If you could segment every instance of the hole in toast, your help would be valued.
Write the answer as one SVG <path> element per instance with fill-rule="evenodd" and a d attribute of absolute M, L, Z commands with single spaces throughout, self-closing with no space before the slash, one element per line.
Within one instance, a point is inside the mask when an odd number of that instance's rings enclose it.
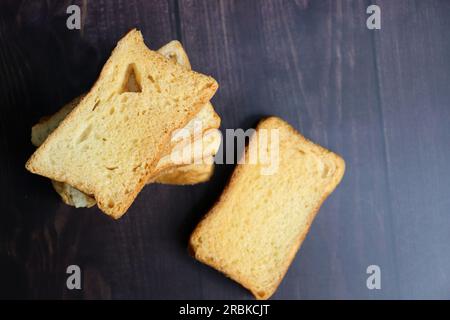
<path fill-rule="evenodd" d="M 96 140 L 106 142 L 107 140 L 107 139 L 99 134 L 96 133 L 94 137 L 95 137 Z"/>
<path fill-rule="evenodd" d="M 142 89 L 139 76 L 137 72 L 136 71 L 136 65 L 133 63 L 128 66 L 120 93 L 131 92 L 137 93 L 142 92 Z"/>
<path fill-rule="evenodd" d="M 178 63 L 177 55 L 175 53 L 171 53 L 168 55 L 168 59 L 175 63 Z"/>
<path fill-rule="evenodd" d="M 109 111 L 109 115 L 113 115 L 115 111 L 115 108 L 113 107 L 111 107 Z"/>
<path fill-rule="evenodd" d="M 110 200 L 109 200 L 107 205 L 109 209 L 110 208 L 113 208 L 115 204 L 114 205 L 114 201 Z"/>
<path fill-rule="evenodd" d="M 88 125 L 83 131 L 79 137 L 77 141 L 79 142 L 77 143 L 80 143 L 86 140 L 89 136 L 92 130 L 92 125 Z"/>
<path fill-rule="evenodd" d="M 92 111 L 94 111 L 100 103 L 99 99 L 98 101 L 97 99 L 92 109 Z"/>
<path fill-rule="evenodd" d="M 148 78 L 152 84 L 153 84 L 155 88 L 158 93 L 161 93 L 161 89 L 157 81 L 150 75 L 148 75 Z"/>

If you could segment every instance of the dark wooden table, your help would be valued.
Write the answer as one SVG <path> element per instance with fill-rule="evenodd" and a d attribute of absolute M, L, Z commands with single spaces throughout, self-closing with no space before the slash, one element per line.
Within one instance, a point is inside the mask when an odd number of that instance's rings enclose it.
<path fill-rule="evenodd" d="M 274 299 L 349 298 L 450 298 L 450 1 L 387 0 L 383 1 L 229 0 L 106 1 L 2 0 L 0 10 L 0 296 L 11 298 L 52 298 L 247 299 L 251 297 L 246 291 L 217 272 L 194 261 L 186 252 L 187 239 L 196 224 L 219 195 L 234 166 L 219 165 L 210 183 L 189 187 L 152 185 L 145 188 L 124 218 L 114 222 L 95 209 L 74 209 L 63 204 L 55 194 L 47 180 L 24 171 L 24 163 L 34 149 L 30 142 L 30 128 L 41 116 L 49 114 L 91 86 L 118 39 L 134 26 L 141 29 L 148 45 L 155 50 L 172 39 L 181 40 L 189 55 L 194 69 L 214 76 L 221 86 L 213 102 L 222 119 L 222 128 L 251 128 L 262 116 L 275 115 L 282 117 L 311 139 L 341 154 L 348 164 L 343 182 L 323 206 L 294 262 L 276 294 Z M 83 275 L 83 290 L 66 290 L 66 266 L 79 264 Z M 82 8 L 82 30 L 66 29 L 66 8 L 74 2 Z M 382 30 L 368 30 L 366 9 L 373 2 L 381 7 Z M 381 290 L 368 290 L 366 269 L 370 264 L 381 267 Z"/>

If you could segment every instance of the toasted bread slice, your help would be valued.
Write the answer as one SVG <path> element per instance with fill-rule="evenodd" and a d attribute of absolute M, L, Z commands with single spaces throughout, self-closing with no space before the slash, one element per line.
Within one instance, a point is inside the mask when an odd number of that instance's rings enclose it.
<path fill-rule="evenodd" d="M 139 31 L 133 29 L 120 41 L 102 70 L 99 78 L 91 90 L 37 150 L 27 162 L 26 167 L 31 172 L 45 176 L 54 180 L 67 183 L 81 191 L 94 196 L 100 209 L 114 218 L 122 217 L 150 176 L 171 136 L 173 131 L 186 125 L 211 98 L 217 89 L 217 82 L 212 78 L 189 70 L 169 61 L 163 56 L 147 48 Z M 130 78 L 135 78 L 138 88 L 132 92 L 126 88 Z"/>
<path fill-rule="evenodd" d="M 244 155 L 247 164 L 238 164 L 228 185 L 216 204 L 199 224 L 191 236 L 189 246 L 196 259 L 224 273 L 250 290 L 257 299 L 267 299 L 273 294 L 280 283 L 307 233 L 310 226 L 322 203 L 338 184 L 344 174 L 345 164 L 342 158 L 305 138 L 283 120 L 275 117 L 270 117 L 260 122 L 256 130 L 256 134 L 251 139 Z M 248 149 L 257 148 L 259 137 L 263 129 L 267 131 L 278 130 L 279 136 L 278 150 L 279 168 L 270 175 L 261 174 L 264 165 L 258 160 L 256 164 L 249 164 Z"/>

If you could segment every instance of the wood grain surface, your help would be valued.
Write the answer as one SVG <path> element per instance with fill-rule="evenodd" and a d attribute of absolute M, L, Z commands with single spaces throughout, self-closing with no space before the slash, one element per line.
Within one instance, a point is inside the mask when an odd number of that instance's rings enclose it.
<path fill-rule="evenodd" d="M 52 113 L 72 98 L 90 88 L 117 41 L 131 28 L 140 28 L 150 48 L 156 49 L 173 39 L 179 39 L 185 47 L 194 69 L 215 77 L 221 86 L 212 103 L 222 118 L 222 128 L 252 128 L 262 116 L 275 115 L 286 120 L 312 140 L 342 155 L 347 164 L 346 174 L 341 184 L 323 206 L 274 299 L 313 299 L 450 298 L 450 78 L 450 1 L 276 0 L 146 0 L 111 1 L 3 0 L 0 6 L 0 298 L 110 299 L 251 299 L 250 294 L 229 279 L 192 259 L 186 251 L 188 235 L 218 197 L 233 169 L 233 165 L 218 165 L 211 182 L 191 187 L 152 185 L 145 188 L 124 218 L 114 222 L 95 209 L 74 209 L 63 204 L 54 192 L 48 180 L 28 173 L 23 165 L 34 149 L 30 141 L 30 128 L 41 117 Z M 80 265 L 83 276 L 83 289 L 70 291 L 66 289 L 66 267 L 72 264 Z M 82 30 L 68 30 L 66 8 L 71 4 L 78 4 L 82 11 Z M 382 30 L 368 30 L 366 9 L 371 3 L 381 6 Z M 381 267 L 381 290 L 368 290 L 366 269 L 370 264 Z"/>

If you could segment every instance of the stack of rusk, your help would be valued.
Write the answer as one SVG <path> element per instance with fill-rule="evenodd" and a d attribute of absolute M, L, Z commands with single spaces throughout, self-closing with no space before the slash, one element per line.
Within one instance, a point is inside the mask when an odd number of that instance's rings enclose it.
<path fill-rule="evenodd" d="M 105 213 L 116 219 L 124 214 L 144 185 L 150 183 L 159 183 L 183 185 L 200 183 L 209 180 L 214 170 L 214 157 L 221 144 L 220 119 L 209 101 L 219 86 L 213 78 L 192 71 L 188 57 L 179 41 L 172 41 L 155 52 L 147 48 L 139 31 L 133 29 L 120 41 L 103 68 L 99 78 L 88 93 L 76 98 L 53 115 L 43 119 L 32 128 L 32 143 L 38 148 L 28 161 L 26 167 L 29 171 L 50 178 L 55 189 L 66 204 L 78 207 L 91 207 L 96 204 Z"/>

